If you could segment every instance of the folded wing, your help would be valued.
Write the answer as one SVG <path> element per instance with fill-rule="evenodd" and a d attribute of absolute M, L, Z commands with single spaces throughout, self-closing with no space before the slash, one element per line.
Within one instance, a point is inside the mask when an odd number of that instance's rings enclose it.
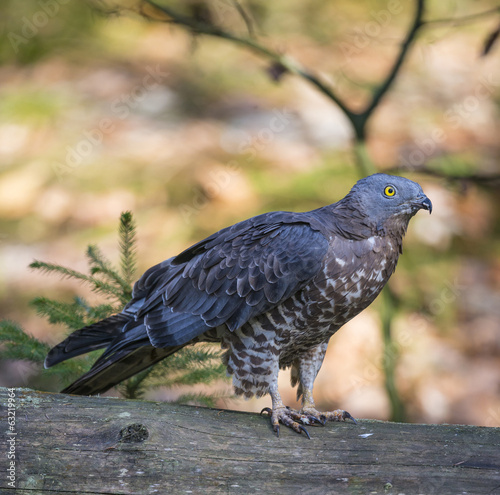
<path fill-rule="evenodd" d="M 300 289 L 319 272 L 328 248 L 328 242 L 322 233 L 313 229 L 309 223 L 300 221 L 298 215 L 279 212 L 256 217 L 223 230 L 196 244 L 176 257 L 160 264 L 146 272 L 134 289 L 136 294 L 146 298 L 136 316 L 143 317 L 151 343 L 157 347 L 182 345 L 209 329 L 225 324 L 232 331 L 240 327 L 252 318 L 269 310 L 278 305 Z"/>

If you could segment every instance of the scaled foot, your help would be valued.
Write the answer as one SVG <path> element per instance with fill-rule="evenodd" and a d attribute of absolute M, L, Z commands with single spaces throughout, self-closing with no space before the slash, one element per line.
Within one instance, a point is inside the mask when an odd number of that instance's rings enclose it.
<path fill-rule="evenodd" d="M 323 412 L 319 412 L 316 408 L 312 407 L 304 407 L 300 410 L 302 414 L 315 416 L 320 419 L 321 423 L 324 425 L 328 421 L 335 421 L 339 422 L 342 421 L 351 420 L 355 425 L 357 422 L 353 416 L 349 412 L 339 409 L 333 411 Z"/>
<path fill-rule="evenodd" d="M 262 410 L 260 414 L 266 413 L 270 416 L 274 431 L 279 437 L 280 423 L 292 429 L 299 434 L 303 432 L 310 440 L 310 435 L 303 425 L 325 425 L 326 421 L 344 421 L 349 418 L 356 424 L 356 420 L 346 411 L 338 410 L 322 413 L 313 408 L 303 408 L 300 412 L 288 407 L 283 406 L 273 410 L 267 407 Z"/>

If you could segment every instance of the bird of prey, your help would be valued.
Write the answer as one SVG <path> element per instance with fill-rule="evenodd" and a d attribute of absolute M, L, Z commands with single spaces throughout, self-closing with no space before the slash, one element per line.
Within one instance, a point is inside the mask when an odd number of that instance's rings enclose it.
<path fill-rule="evenodd" d="M 175 256 L 152 267 L 135 283 L 132 299 L 120 313 L 74 332 L 48 353 L 44 366 L 49 367 L 67 359 L 97 349 L 106 349 L 88 372 L 62 392 L 86 395 L 102 393 L 120 382 L 166 358 L 185 346 L 199 342 L 219 342 L 225 351 L 223 360 L 233 381 L 235 393 L 246 397 L 271 395 L 272 407 L 265 409 L 278 436 L 280 423 L 310 437 L 303 425 L 354 419 L 347 411 L 339 410 L 321 413 L 317 410 L 313 398 L 313 384 L 322 364 L 330 337 L 376 298 L 394 271 L 402 248 L 402 240 L 412 216 L 421 209 L 432 211 L 431 202 L 418 184 L 405 178 L 376 173 L 358 181 L 344 198 L 333 204 L 307 212 L 271 212 L 256 216 L 219 231 Z M 297 397 L 302 397 L 302 409 L 294 410 L 283 405 L 278 389 L 278 370 L 291 367 L 292 385 L 298 385 Z"/>

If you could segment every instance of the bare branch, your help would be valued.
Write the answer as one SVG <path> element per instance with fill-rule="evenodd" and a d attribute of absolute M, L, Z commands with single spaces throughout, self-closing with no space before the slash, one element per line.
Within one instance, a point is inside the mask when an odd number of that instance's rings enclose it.
<path fill-rule="evenodd" d="M 440 24 L 451 24 L 455 25 L 478 21 L 485 17 L 488 17 L 496 13 L 500 13 L 500 6 L 485 11 L 463 16 L 462 17 L 450 18 L 434 19 L 422 21 L 422 25 L 426 26 Z"/>
<path fill-rule="evenodd" d="M 474 183 L 485 187 L 500 188 L 500 174 L 481 174 L 477 173 L 465 174 L 451 174 L 431 168 L 424 164 L 423 165 L 412 167 L 410 171 L 417 173 L 430 176 L 444 179 L 455 182 L 465 182 Z M 400 173 L 403 171 L 409 171 L 404 167 L 396 166 L 385 170 L 389 173 Z"/>
<path fill-rule="evenodd" d="M 359 113 L 359 121 L 360 129 L 357 129 L 357 134 L 360 139 L 364 138 L 364 133 L 366 124 L 369 118 L 384 96 L 390 88 L 399 72 L 410 47 L 415 39 L 419 28 L 423 25 L 422 20 L 425 4 L 425 0 L 416 0 L 416 9 L 413 22 L 401 46 L 400 52 L 386 78 L 375 91 L 371 101 L 363 112 Z"/>
<path fill-rule="evenodd" d="M 331 87 L 324 82 L 317 76 L 305 68 L 297 61 L 291 57 L 272 50 L 260 44 L 254 39 L 239 36 L 223 29 L 218 26 L 199 21 L 187 16 L 180 14 L 169 7 L 160 6 L 149 0 L 140 0 L 137 12 L 148 19 L 165 22 L 169 22 L 185 26 L 195 33 L 199 34 L 203 34 L 228 40 L 245 47 L 283 66 L 289 72 L 299 76 L 308 81 L 329 98 L 336 103 L 351 121 L 356 117 L 356 114 L 348 108 L 341 98 L 337 96 Z"/>
<path fill-rule="evenodd" d="M 489 34 L 485 41 L 483 45 L 483 48 L 481 52 L 481 56 L 484 57 L 488 55 L 491 51 L 493 47 L 497 42 L 500 36 L 500 23 L 497 28 Z"/>
<path fill-rule="evenodd" d="M 245 23 L 250 38 L 255 38 L 255 31 L 253 27 L 253 23 L 252 20 L 248 14 L 238 0 L 233 0 L 235 7 Z"/>
<path fill-rule="evenodd" d="M 354 129 L 357 141 L 364 141 L 366 125 L 372 113 L 376 108 L 393 83 L 400 69 L 409 49 L 415 38 L 418 30 L 423 25 L 422 20 L 425 0 L 416 0 L 416 10 L 414 20 L 406 37 L 402 44 L 400 52 L 386 78 L 375 91 L 371 101 L 363 112 L 355 112 L 339 97 L 331 86 L 291 57 L 273 50 L 259 43 L 253 36 L 254 32 L 247 14 L 242 8 L 238 0 L 234 0 L 234 4 L 245 21 L 251 37 L 243 37 L 226 30 L 216 24 L 181 14 L 170 7 L 156 4 L 153 0 L 138 0 L 134 6 L 128 8 L 151 20 L 177 24 L 185 27 L 196 34 L 203 34 L 231 41 L 244 47 L 272 61 L 274 65 L 282 68 L 283 72 L 289 72 L 298 76 L 307 81 L 336 104 L 350 121 Z"/>

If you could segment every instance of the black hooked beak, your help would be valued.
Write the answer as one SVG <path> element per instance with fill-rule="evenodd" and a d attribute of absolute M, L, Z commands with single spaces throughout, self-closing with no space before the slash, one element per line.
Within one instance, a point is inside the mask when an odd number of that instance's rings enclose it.
<path fill-rule="evenodd" d="M 432 213 L 432 204 L 430 200 L 427 196 L 423 195 L 416 204 L 418 206 L 421 208 L 429 211 L 429 213 Z"/>

